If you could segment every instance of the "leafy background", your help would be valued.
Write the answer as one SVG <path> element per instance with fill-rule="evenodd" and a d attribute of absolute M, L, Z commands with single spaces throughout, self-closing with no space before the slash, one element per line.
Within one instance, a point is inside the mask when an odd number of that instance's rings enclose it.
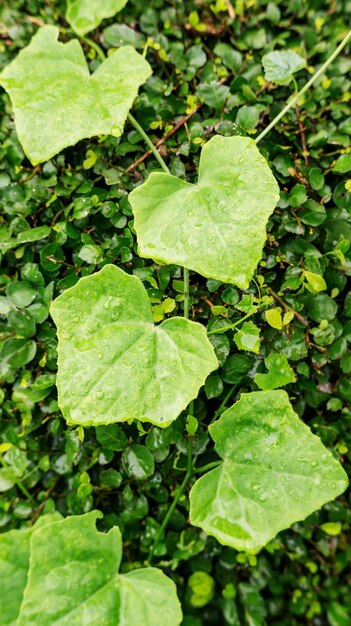
<path fill-rule="evenodd" d="M 147 148 L 135 130 L 128 125 L 122 138 L 84 141 L 35 169 L 24 156 L 16 138 L 9 100 L 1 91 L 0 231 L 1 267 L 0 281 L 1 397 L 0 438 L 0 530 L 30 525 L 43 513 L 57 510 L 67 516 L 98 508 L 105 514 L 101 529 L 119 524 L 124 538 L 125 571 L 144 563 L 159 527 L 186 470 L 187 436 L 195 424 L 183 414 L 167 431 L 140 424 L 81 429 L 67 427 L 58 410 L 55 388 L 56 332 L 47 308 L 53 296 L 110 261 L 142 278 L 153 305 L 155 322 L 183 310 L 182 277 L 179 268 L 160 266 L 138 257 L 128 192 L 159 166 L 151 155 L 134 167 Z M 193 440 L 199 466 L 216 459 L 207 431 L 208 423 L 244 391 L 255 390 L 254 374 L 265 371 L 264 359 L 272 350 L 286 355 L 298 379 L 286 388 L 299 415 L 348 468 L 351 439 L 350 422 L 351 380 L 351 293 L 347 286 L 351 258 L 347 241 L 351 240 L 350 59 L 344 52 L 299 105 L 259 144 L 280 184 L 282 196 L 272 219 L 262 262 L 247 294 L 271 296 L 285 316 L 283 329 L 280 316 L 267 322 L 262 308 L 253 318 L 262 331 L 260 354 L 238 350 L 231 333 L 211 336 L 222 368 L 210 377 L 194 406 L 198 427 Z M 188 2 L 155 0 L 132 0 L 116 18 L 104 22 L 92 36 L 107 50 L 128 42 L 142 50 L 148 40 L 148 59 L 155 71 L 135 102 L 134 115 L 155 141 L 168 133 L 180 119 L 182 124 L 159 148 L 174 174 L 194 181 L 202 144 L 214 134 L 255 136 L 281 108 L 293 90 L 291 85 L 275 86 L 264 81 L 261 57 L 275 48 L 290 48 L 307 57 L 307 68 L 295 75 L 300 87 L 335 48 L 346 30 L 351 1 L 287 0 L 272 2 L 249 0 Z M 188 498 L 180 500 L 154 558 L 177 583 L 183 606 L 185 626 L 222 624 L 256 626 L 311 625 L 350 626 L 350 497 L 348 492 L 300 524 L 279 535 L 256 558 L 227 549 L 188 524 Z M 64 2 L 5 0 L 0 7 L 0 68 L 6 65 L 29 40 L 41 22 L 58 23 L 66 30 Z M 243 314 L 236 308 L 243 291 L 191 274 L 192 318 L 214 327 L 236 321 Z M 328 290 L 312 293 L 311 274 L 323 276 Z M 92 71 L 99 64 L 92 50 L 85 47 Z M 288 306 L 298 312 L 291 320 Z M 63 30 L 63 40 L 72 34 Z"/>

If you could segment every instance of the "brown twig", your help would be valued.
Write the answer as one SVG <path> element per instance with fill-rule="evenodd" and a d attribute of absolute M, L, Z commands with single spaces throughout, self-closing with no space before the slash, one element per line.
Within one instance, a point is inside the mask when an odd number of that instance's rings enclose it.
<path fill-rule="evenodd" d="M 308 321 L 299 313 L 291 307 L 276 293 L 270 288 L 269 287 L 269 291 L 276 301 L 280 303 L 283 307 L 284 309 L 288 311 L 292 311 L 295 317 L 302 323 L 307 326 L 308 326 Z"/>
<path fill-rule="evenodd" d="M 26 20 L 40 27 L 44 27 L 45 25 L 45 23 L 41 20 L 40 19 L 33 16 L 26 16 Z"/>
<path fill-rule="evenodd" d="M 203 103 L 199 103 L 193 111 L 182 118 L 178 121 L 170 131 L 163 137 L 158 140 L 155 144 L 155 146 L 157 149 L 162 145 L 174 134 L 184 125 L 188 122 L 188 121 L 203 105 Z M 134 169 L 148 157 L 152 154 L 152 150 L 147 150 L 144 154 L 131 164 L 124 172 L 128 173 Z"/>
<path fill-rule="evenodd" d="M 208 299 L 208 297 L 204 296 L 200 298 L 206 302 L 211 309 L 214 306 L 213 302 Z"/>
<path fill-rule="evenodd" d="M 308 151 L 306 142 L 305 129 L 300 118 L 300 110 L 298 105 L 296 102 L 295 106 L 295 110 L 297 118 L 298 125 L 301 138 L 301 142 L 303 150 L 303 154 L 304 160 L 306 165 L 308 165 Z"/>
<path fill-rule="evenodd" d="M 33 178 L 40 170 L 40 165 L 36 165 L 33 169 L 31 173 L 25 178 L 20 179 L 20 181 L 18 181 L 18 184 L 23 184 L 27 182 Z"/>

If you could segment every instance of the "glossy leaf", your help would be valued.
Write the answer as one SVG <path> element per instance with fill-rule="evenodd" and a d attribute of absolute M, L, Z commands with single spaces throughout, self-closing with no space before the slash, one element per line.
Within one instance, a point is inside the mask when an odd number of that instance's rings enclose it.
<path fill-rule="evenodd" d="M 247 288 L 262 254 L 262 249 L 266 236 L 266 223 L 279 198 L 277 184 L 265 160 L 252 139 L 243 137 L 227 137 L 215 136 L 203 148 L 200 161 L 198 185 L 190 184 L 166 173 L 152 173 L 146 182 L 128 195 L 135 217 L 135 226 L 141 256 L 161 260 L 165 263 L 182 265 L 197 272 L 201 275 Z"/>
<path fill-rule="evenodd" d="M 221 543 L 243 551 L 257 551 L 283 529 L 304 518 L 344 491 L 347 485 L 347 476 L 338 462 L 294 412 L 284 391 L 268 391 L 242 394 L 240 401 L 224 413 L 221 418 L 209 428 L 216 450 L 223 460 L 222 464 L 199 479 L 190 492 L 191 505 L 190 516 L 192 524 L 199 526 L 208 534 L 215 536 Z"/>
<path fill-rule="evenodd" d="M 109 56 L 91 76 L 80 43 L 76 39 L 64 44 L 58 41 L 59 29 L 53 26 L 47 26 L 39 29 L 29 45 L 21 51 L 15 59 L 0 73 L 0 83 L 9 93 L 15 112 L 16 130 L 24 151 L 33 164 L 46 161 L 66 147 L 76 144 L 79 140 L 97 135 L 111 134 L 117 137 L 121 135 L 126 118 L 140 87 L 151 74 L 151 68 L 144 58 L 130 46 L 121 48 Z"/>
<path fill-rule="evenodd" d="M 280 330 L 282 329 L 284 324 L 283 325 L 282 311 L 281 307 L 275 307 L 266 311 L 265 312 L 265 316 L 266 320 L 270 326 L 276 329 Z"/>
<path fill-rule="evenodd" d="M 115 526 L 106 534 L 97 531 L 95 524 L 98 517 L 102 517 L 99 512 L 94 511 L 85 515 L 67 518 L 40 528 L 32 534 L 30 545 L 30 567 L 17 626 L 53 626 L 59 623 L 62 626 L 97 626 L 122 626 L 136 623 L 145 626 L 178 626 L 182 619 L 180 607 L 174 583 L 159 570 L 152 568 L 138 569 L 122 575 L 118 573 L 122 556 L 122 541 L 119 529 Z M 17 577 L 14 571 L 12 578 Z"/>
<path fill-rule="evenodd" d="M 29 566 L 30 550 L 30 539 L 34 531 L 46 524 L 60 519 L 60 514 L 55 513 L 40 518 L 32 528 L 23 530 L 13 530 L 0 535 L 0 578 L 1 582 L 0 605 L 0 620 L 1 626 L 16 626 L 25 587 L 27 583 L 27 578 Z"/>
<path fill-rule="evenodd" d="M 20 232 L 16 237 L 12 237 L 0 242 L 0 251 L 4 253 L 10 250 L 18 247 L 27 243 L 31 243 L 45 238 L 49 236 L 51 232 L 51 228 L 47 226 L 40 226 Z"/>
<path fill-rule="evenodd" d="M 129 275 L 112 265 L 107 265 L 100 272 L 80 280 L 76 285 L 65 292 L 52 304 L 51 312 L 58 329 L 59 344 L 58 353 L 58 373 L 57 382 L 60 408 L 68 422 L 88 426 L 137 419 L 165 426 L 175 419 L 179 414 L 197 394 L 209 373 L 217 368 L 217 360 L 203 326 L 183 318 L 175 317 L 166 320 L 156 327 L 153 322 L 151 306 L 146 291 L 138 278 Z"/>
<path fill-rule="evenodd" d="M 303 274 L 308 283 L 311 288 L 312 292 L 318 292 L 327 290 L 327 285 L 324 278 L 321 275 L 305 270 Z"/>
<path fill-rule="evenodd" d="M 293 74 L 302 69 L 306 66 L 306 60 L 292 50 L 281 50 L 279 51 L 273 51 L 263 56 L 262 61 L 264 69 L 265 79 L 273 82 L 277 84 L 287 84 L 292 80 Z"/>
<path fill-rule="evenodd" d="M 112 17 L 118 12 L 122 10 L 126 4 L 127 0 L 99 0 L 67 0 L 66 18 L 75 32 L 79 35 L 84 35 L 90 31 L 95 29 L 104 19 Z"/>
<path fill-rule="evenodd" d="M 282 354 L 276 354 L 272 353 L 264 360 L 269 373 L 257 373 L 254 379 L 254 381 L 259 388 L 263 390 L 271 390 L 285 385 L 295 381 L 295 375 L 293 370 L 289 364 L 286 356 Z"/>

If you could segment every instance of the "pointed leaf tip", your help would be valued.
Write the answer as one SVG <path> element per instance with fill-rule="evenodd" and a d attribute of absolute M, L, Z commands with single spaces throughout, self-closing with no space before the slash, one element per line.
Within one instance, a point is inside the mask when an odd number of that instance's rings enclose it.
<path fill-rule="evenodd" d="M 199 526 L 207 533 L 216 537 L 220 543 L 243 551 L 256 552 L 282 530 L 303 519 L 344 491 L 347 485 L 347 476 L 339 463 L 295 413 L 285 391 L 264 391 L 241 395 L 241 400 L 224 413 L 221 418 L 209 428 L 217 451 L 223 460 L 222 464 L 199 479 L 194 485 L 190 493 L 190 518 L 193 525 Z"/>

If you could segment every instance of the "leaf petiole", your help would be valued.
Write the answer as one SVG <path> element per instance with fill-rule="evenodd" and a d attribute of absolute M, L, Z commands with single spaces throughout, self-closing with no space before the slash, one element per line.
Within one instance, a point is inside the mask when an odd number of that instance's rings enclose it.
<path fill-rule="evenodd" d="M 128 113 L 128 118 L 130 122 L 143 138 L 145 142 L 148 146 L 154 155 L 161 167 L 165 173 L 170 174 L 170 171 L 168 167 L 151 140 L 147 134 L 134 117 L 131 113 Z"/>
<path fill-rule="evenodd" d="M 241 318 L 234 323 L 230 325 L 216 329 L 208 331 L 207 334 L 208 335 L 216 334 L 220 334 L 232 329 L 236 328 L 239 325 L 254 314 L 254 312 L 249 312 Z"/>
<path fill-rule="evenodd" d="M 222 463 L 221 459 L 217 461 L 214 461 L 199 467 L 194 467 L 193 473 L 203 473 L 216 467 Z"/>
<path fill-rule="evenodd" d="M 175 497 L 166 514 L 160 527 L 153 545 L 149 553 L 147 561 L 149 565 L 151 564 L 155 551 L 172 515 L 178 503 L 184 492 L 189 481 L 193 475 L 194 471 L 192 466 L 193 452 L 193 443 L 191 438 L 189 438 L 188 443 L 188 447 L 187 470 L 185 476 L 179 488 Z"/>
<path fill-rule="evenodd" d="M 80 39 L 88 46 L 94 50 L 99 58 L 103 63 L 106 59 L 106 56 L 102 48 L 94 41 L 90 38 L 80 35 Z"/>

